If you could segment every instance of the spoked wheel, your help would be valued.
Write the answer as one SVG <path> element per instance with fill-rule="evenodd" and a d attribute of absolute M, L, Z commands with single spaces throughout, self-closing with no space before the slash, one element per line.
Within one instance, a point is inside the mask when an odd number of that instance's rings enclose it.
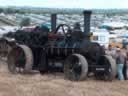
<path fill-rule="evenodd" d="M 79 54 L 74 54 L 70 56 L 66 59 L 66 61 L 64 65 L 64 72 L 65 78 L 70 80 L 77 81 L 86 79 L 88 71 L 88 65 L 87 61 L 84 56 L 83 56 Z"/>
<path fill-rule="evenodd" d="M 95 75 L 96 79 L 106 80 L 107 81 L 112 81 L 116 76 L 116 72 L 117 74 L 116 69 L 116 63 L 114 59 L 110 56 L 108 55 L 103 55 L 105 56 L 101 56 L 98 63 L 100 63 L 98 64 L 102 66 L 106 69 L 105 70 L 104 72 L 100 71 L 102 72 L 96 72 Z"/>
<path fill-rule="evenodd" d="M 8 55 L 7 64 L 8 62 L 8 68 L 10 72 L 14 74 L 19 73 L 26 73 L 31 71 L 32 70 L 33 58 L 32 52 L 30 48 L 24 45 L 18 45 L 18 46 L 12 49 Z"/>

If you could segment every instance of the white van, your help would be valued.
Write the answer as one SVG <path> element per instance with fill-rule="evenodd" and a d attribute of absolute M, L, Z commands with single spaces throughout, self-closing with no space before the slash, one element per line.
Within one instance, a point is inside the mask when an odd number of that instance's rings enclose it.
<path fill-rule="evenodd" d="M 105 48 L 107 48 L 109 44 L 109 36 L 110 38 L 109 32 L 93 32 L 93 35 L 91 39 L 92 42 L 96 42 L 103 46 L 105 46 Z"/>

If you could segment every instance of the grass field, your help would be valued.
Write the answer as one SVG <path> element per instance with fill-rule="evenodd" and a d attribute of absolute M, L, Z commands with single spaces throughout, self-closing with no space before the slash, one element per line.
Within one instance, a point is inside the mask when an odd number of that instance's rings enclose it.
<path fill-rule="evenodd" d="M 6 63 L 5 63 L 1 61 L 0 66 L 0 96 L 128 96 L 128 81 L 119 81 L 115 80 L 112 82 L 107 82 L 95 80 L 88 80 L 80 82 L 73 82 L 68 80 L 64 80 L 63 74 L 57 73 L 41 75 L 37 73 L 33 74 L 25 75 L 13 75 L 8 72 L 7 69 Z"/>

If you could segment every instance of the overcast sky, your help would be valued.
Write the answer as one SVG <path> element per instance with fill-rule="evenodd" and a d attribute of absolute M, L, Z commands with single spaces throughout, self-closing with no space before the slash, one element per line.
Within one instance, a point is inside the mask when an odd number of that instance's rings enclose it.
<path fill-rule="evenodd" d="M 63 8 L 87 8 L 85 9 L 94 8 L 99 8 L 97 9 L 102 8 L 102 9 L 115 8 L 128 8 L 128 0 L 0 0 L 0 6 L 6 6 L 10 5 L 11 6 L 26 6 L 41 7 L 48 7 Z"/>

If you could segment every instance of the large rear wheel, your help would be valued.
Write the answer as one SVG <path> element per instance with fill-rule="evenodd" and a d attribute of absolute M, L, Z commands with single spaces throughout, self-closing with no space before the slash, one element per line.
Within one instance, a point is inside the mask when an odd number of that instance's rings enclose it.
<path fill-rule="evenodd" d="M 88 71 L 88 65 L 87 61 L 85 57 L 79 54 L 73 54 L 67 58 L 64 65 L 64 72 L 65 78 L 70 80 L 77 81 L 86 79 Z"/>

